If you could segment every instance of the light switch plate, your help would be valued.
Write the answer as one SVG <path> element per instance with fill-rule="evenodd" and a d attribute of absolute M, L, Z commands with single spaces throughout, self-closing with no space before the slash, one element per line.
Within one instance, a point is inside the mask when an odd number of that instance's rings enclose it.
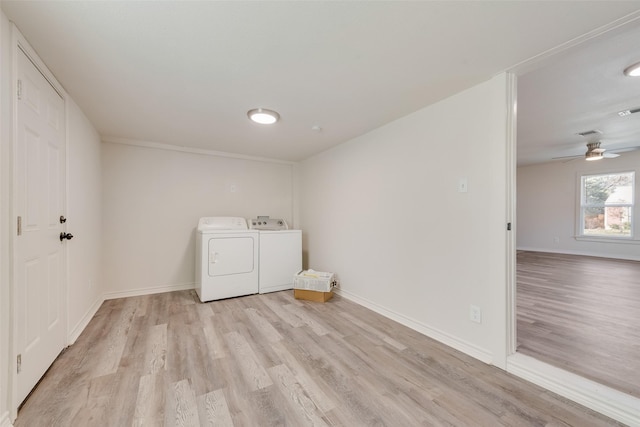
<path fill-rule="evenodd" d="M 460 177 L 458 183 L 458 192 L 462 193 L 466 193 L 468 190 L 468 182 L 466 177 Z"/>

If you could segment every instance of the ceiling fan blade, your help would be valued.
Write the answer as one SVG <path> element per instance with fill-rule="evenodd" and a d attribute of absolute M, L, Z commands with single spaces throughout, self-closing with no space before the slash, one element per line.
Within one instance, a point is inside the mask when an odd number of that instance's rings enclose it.
<path fill-rule="evenodd" d="M 640 146 L 636 146 L 632 147 L 624 147 L 624 148 L 608 150 L 600 148 L 592 148 L 590 152 L 600 153 L 603 158 L 615 158 L 621 155 L 617 153 L 621 153 L 633 151 L 640 150 Z M 550 160 L 560 160 L 565 163 L 573 160 L 586 157 L 583 153 L 579 155 L 554 157 Z"/>
<path fill-rule="evenodd" d="M 573 159 L 583 157 L 585 156 L 581 154 L 581 155 L 566 156 L 554 157 L 550 160 L 562 160 Z"/>
<path fill-rule="evenodd" d="M 615 149 L 609 150 L 609 152 L 614 153 L 620 153 L 629 152 L 633 151 L 640 150 L 640 146 L 636 146 L 632 147 L 624 147 L 619 149 Z"/>

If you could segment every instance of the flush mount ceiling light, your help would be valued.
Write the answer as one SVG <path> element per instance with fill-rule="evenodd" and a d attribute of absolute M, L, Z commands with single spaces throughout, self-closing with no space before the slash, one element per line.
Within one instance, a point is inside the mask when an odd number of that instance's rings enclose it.
<path fill-rule="evenodd" d="M 640 77 L 640 62 L 634 64 L 629 66 L 624 70 L 624 74 L 627 76 L 634 77 Z"/>
<path fill-rule="evenodd" d="M 266 109 L 260 108 L 248 110 L 247 114 L 248 118 L 254 122 L 261 124 L 273 124 L 277 122 L 280 117 L 278 113 L 274 111 Z"/>

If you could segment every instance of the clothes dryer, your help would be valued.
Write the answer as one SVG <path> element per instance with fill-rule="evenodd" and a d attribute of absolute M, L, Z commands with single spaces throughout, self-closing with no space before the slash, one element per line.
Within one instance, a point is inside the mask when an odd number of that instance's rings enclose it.
<path fill-rule="evenodd" d="M 239 217 L 204 217 L 199 220 L 196 238 L 196 293 L 202 302 L 259 293 L 259 267 L 258 263 L 259 247 L 259 235 L 257 231 L 248 229 L 246 219 Z"/>

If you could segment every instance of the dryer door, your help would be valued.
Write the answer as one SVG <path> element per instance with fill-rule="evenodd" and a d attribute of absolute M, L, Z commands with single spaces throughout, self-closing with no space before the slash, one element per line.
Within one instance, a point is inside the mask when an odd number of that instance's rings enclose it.
<path fill-rule="evenodd" d="M 213 237 L 209 239 L 208 246 L 208 273 L 210 277 L 250 273 L 257 267 L 254 264 L 255 241 L 253 237 L 249 236 L 238 236 L 236 237 Z"/>

